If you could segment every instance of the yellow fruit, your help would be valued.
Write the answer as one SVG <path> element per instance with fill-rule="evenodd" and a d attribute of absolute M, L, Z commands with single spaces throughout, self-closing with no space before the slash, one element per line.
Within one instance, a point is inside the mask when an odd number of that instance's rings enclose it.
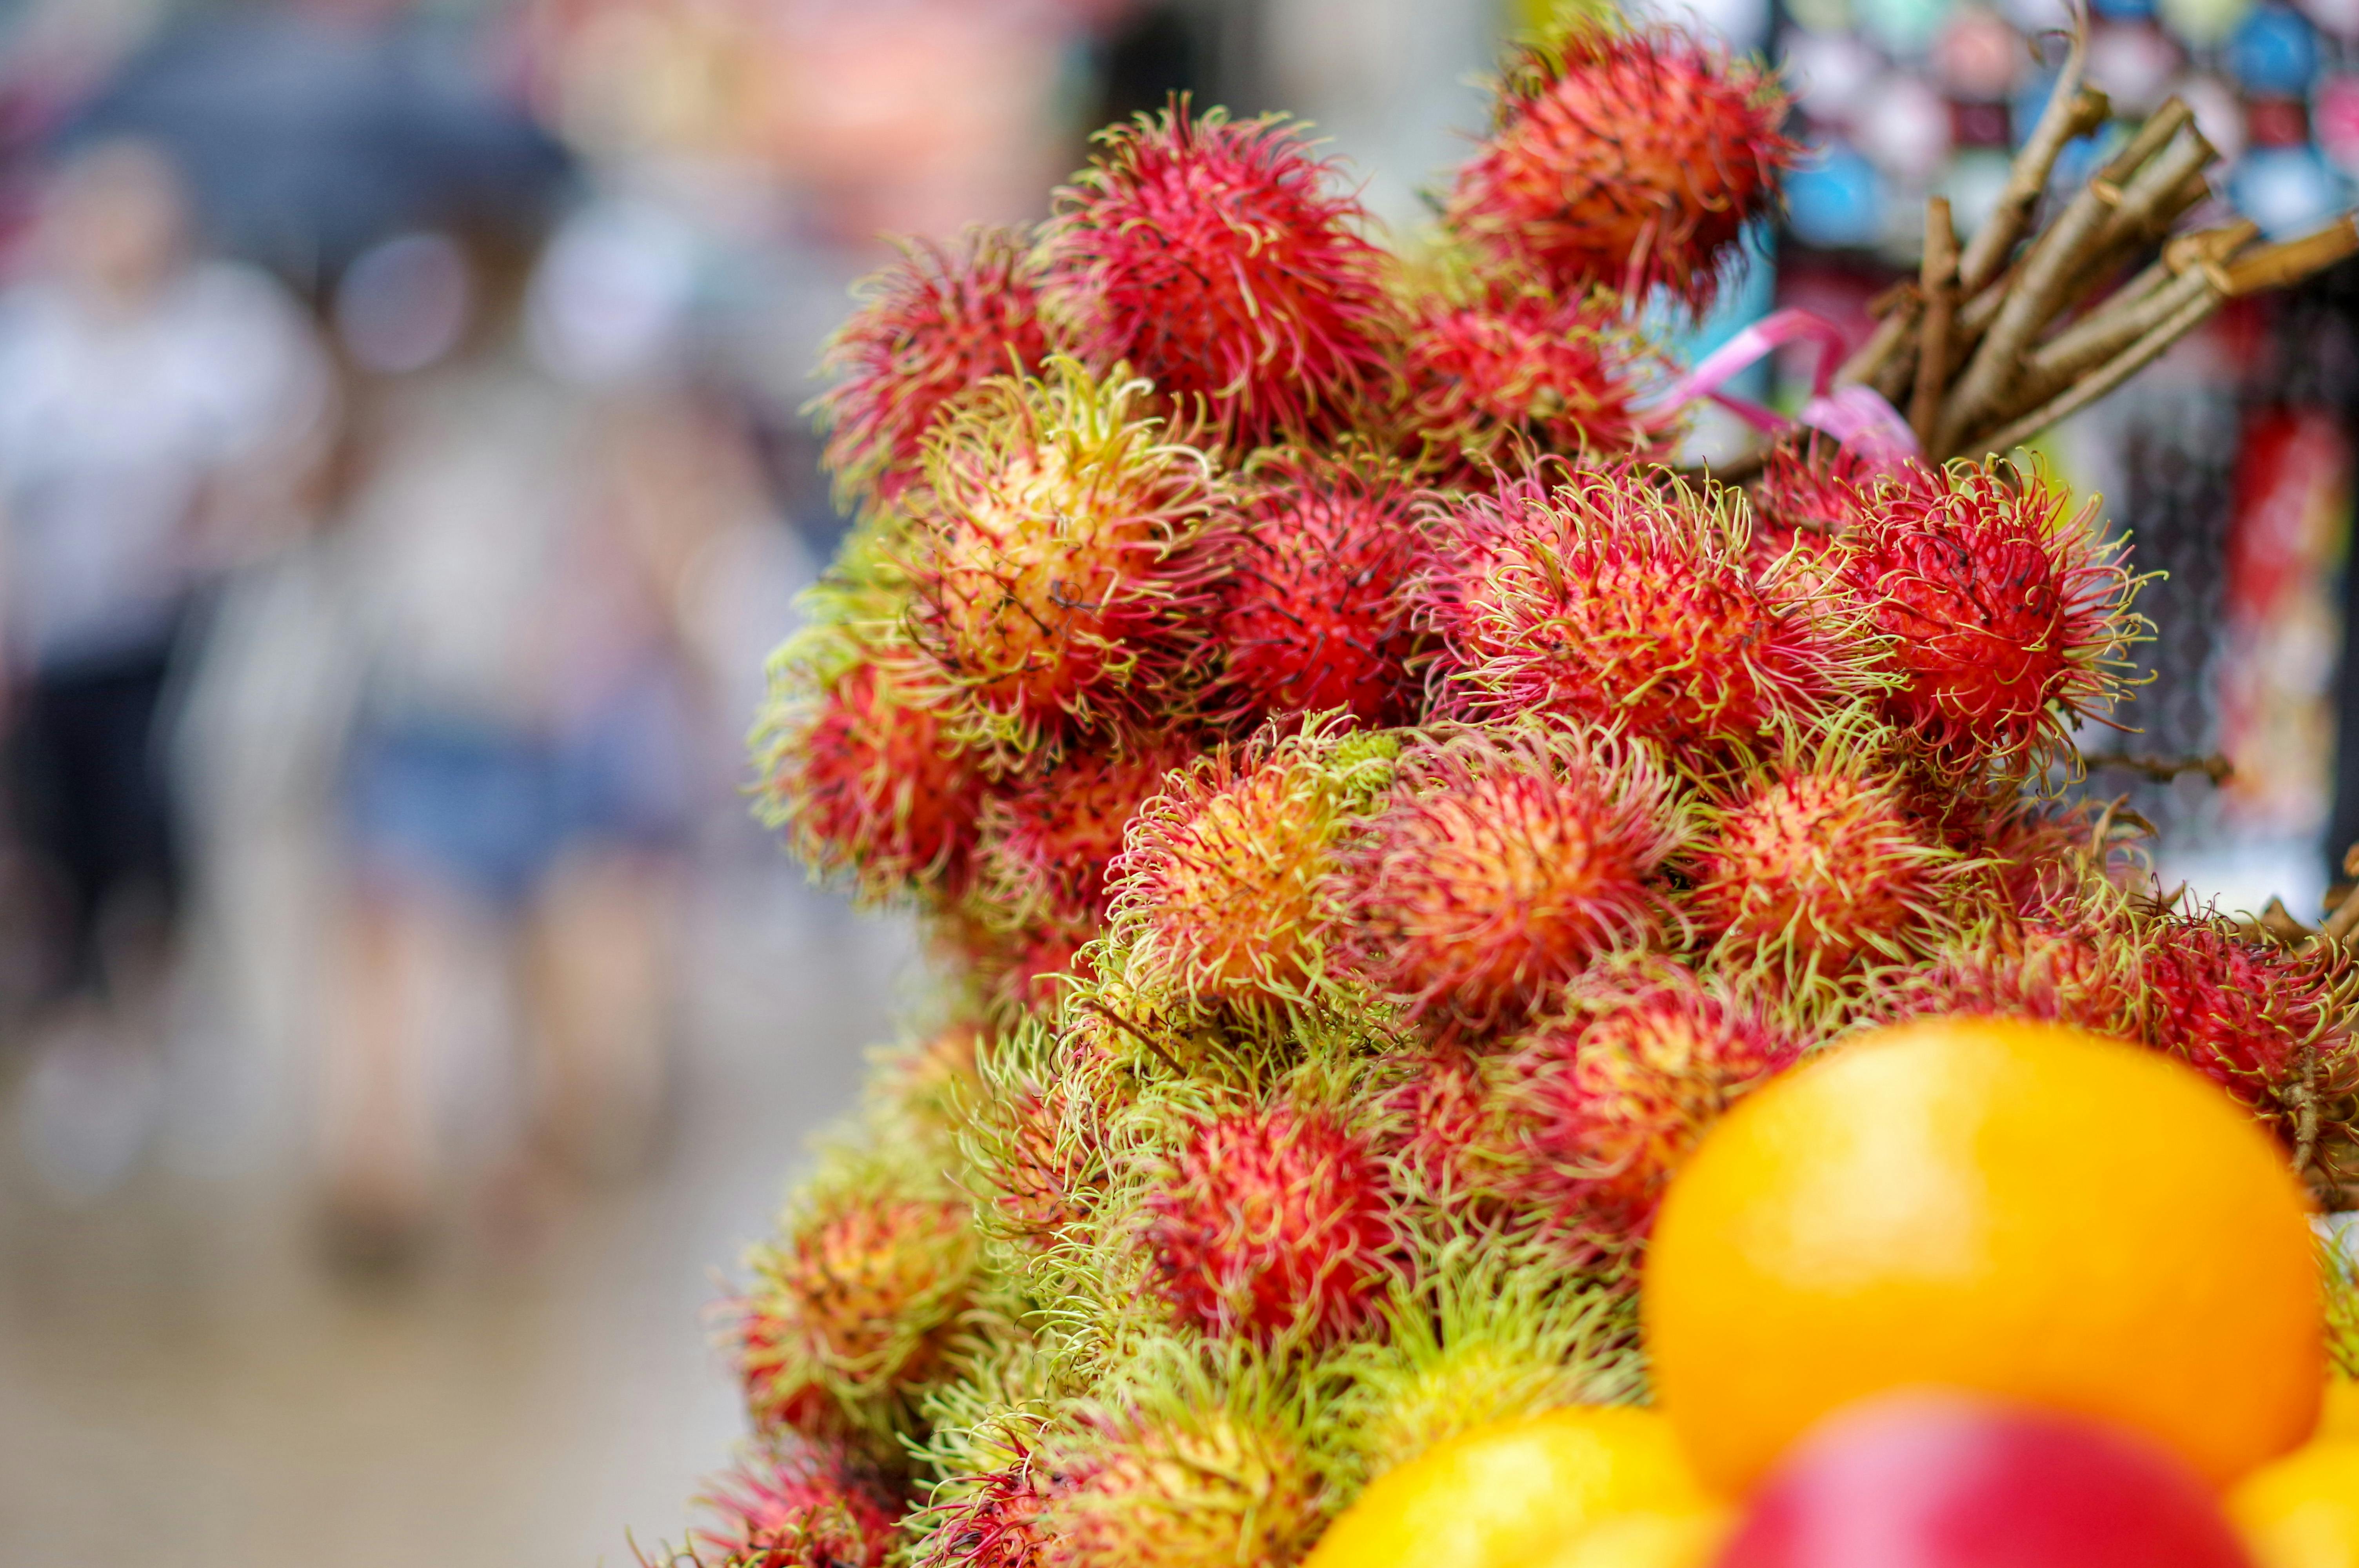
<path fill-rule="evenodd" d="M 1570 1542 L 1601 1520 L 1629 1513 L 1693 1514 L 1714 1506 L 1689 1471 L 1669 1426 L 1652 1411 L 1582 1406 L 1484 1426 L 1452 1438 L 1377 1477 L 1326 1533 L 1304 1568 L 1551 1568 Z"/>
<path fill-rule="evenodd" d="M 2328 1379 L 2320 1421 L 2313 1440 L 2359 1440 L 2359 1382 L 2337 1374 Z"/>
<path fill-rule="evenodd" d="M 1604 1519 L 1574 1538 L 1564 1550 L 1547 1559 L 1546 1568 L 1707 1568 L 1736 1524 L 1734 1510 L 1717 1509 L 1707 1511 L 1678 1513 L 1635 1513 Z"/>
<path fill-rule="evenodd" d="M 2254 1473 L 2236 1487 L 2228 1499 L 2229 1515 L 2246 1538 L 2259 1568 L 2359 1568 L 2359 1441 L 2331 1441 L 2313 1444 Z"/>
<path fill-rule="evenodd" d="M 1947 1385 L 2111 1422 L 2149 1433 L 2219 1486 L 2300 1444 L 2315 1427 L 2325 1369 L 2322 1319 L 2308 1204 L 2283 1152 L 2220 1089 L 2181 1065 L 2152 1053 L 2054 1025 L 1963 1019 L 1926 1021 L 1870 1034 L 1754 1093 L 1710 1132 L 1669 1192 L 1649 1252 L 1642 1302 L 1658 1400 L 1703 1479 L 1739 1496 L 1820 1416 L 1895 1387 Z"/>

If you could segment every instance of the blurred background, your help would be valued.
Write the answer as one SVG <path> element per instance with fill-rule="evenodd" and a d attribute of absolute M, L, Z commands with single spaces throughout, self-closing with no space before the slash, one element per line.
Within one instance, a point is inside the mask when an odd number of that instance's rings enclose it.
<path fill-rule="evenodd" d="M 892 232 L 1036 217 L 1096 125 L 1187 91 L 1246 113 L 1283 106 L 1316 122 L 1386 224 L 1413 235 L 1426 188 L 1481 124 L 1480 71 L 1532 6 L 1496 0 L 0 0 L 0 1558 L 53 1564 L 620 1564 L 684 1529 L 687 1496 L 740 1431 L 706 1317 L 741 1242 L 762 1232 L 803 1139 L 852 1099 L 864 1050 L 923 996 L 907 931 L 812 890 L 745 813 L 740 741 L 795 599 L 841 535 L 801 411 L 815 351 Z M 2165 876 L 2246 908 L 2275 892 L 2311 914 L 2359 825 L 2359 683 L 2343 683 L 2359 274 L 2346 268 L 2288 297 L 2239 306 L 2120 398 L 2051 438 L 2049 456 L 2132 532 L 2158 629 L 2134 736 L 2089 738 L 2100 752 L 2232 757 L 2230 784 L 2093 772 L 2162 829 Z M 1971 226 L 2047 86 L 2027 40 L 2063 19 L 2055 0 L 1712 0 L 1680 13 L 1788 70 L 1813 158 L 1712 319 L 1665 324 L 1697 351 L 1776 305 L 1802 304 L 1864 332 L 1865 299 L 1913 265 L 1922 197 L 1946 191 Z M 2299 233 L 2343 205 L 2359 162 L 2359 5 L 2348 0 L 2104 0 L 2093 74 L 2132 112 L 2180 91 L 2232 161 L 2221 189 L 2275 234 Z M 1797 398 L 1809 367 L 1778 363 L 1763 393 Z"/>

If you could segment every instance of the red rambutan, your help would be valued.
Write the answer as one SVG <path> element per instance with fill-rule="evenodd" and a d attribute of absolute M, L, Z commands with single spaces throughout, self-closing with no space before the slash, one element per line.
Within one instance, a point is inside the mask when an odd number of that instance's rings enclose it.
<path fill-rule="evenodd" d="M 1259 995 L 1298 1000 L 1324 977 L 1326 948 L 1338 916 L 1329 881 L 1348 816 L 1388 780 L 1392 742 L 1382 737 L 1339 736 L 1334 725 L 1316 721 L 1289 735 L 1269 728 L 1245 747 L 1218 747 L 1143 808 L 1113 872 L 1117 881 L 1109 933 L 1125 949 L 1127 979 L 1158 996 L 1229 1001 Z"/>
<path fill-rule="evenodd" d="M 1524 1039 L 1506 1065 L 1503 1095 L 1520 1156 L 1515 1192 L 1549 1216 L 1550 1225 L 1625 1237 L 1642 1233 L 1675 1172 L 1708 1129 L 1738 1098 L 1799 1059 L 1800 1043 L 1728 993 L 1669 963 L 1656 963 L 1608 985 L 1584 989 L 1569 1012 Z"/>
<path fill-rule="evenodd" d="M 1837 539 L 1865 516 L 1882 482 L 1895 482 L 1913 488 L 1939 488 L 1939 477 L 1919 465 L 1906 465 L 1894 474 L 1885 475 L 1848 449 L 1813 431 L 1800 439 L 1782 439 L 1773 447 L 1751 493 L 1758 520 L 1756 545 L 1773 557 L 1798 541 L 1820 549 Z"/>
<path fill-rule="evenodd" d="M 1389 302 L 1381 282 L 1382 254 L 1357 232 L 1363 214 L 1355 199 L 1329 189 L 1332 173 L 1281 117 L 1235 124 L 1219 108 L 1196 116 L 1180 99 L 1160 114 L 1100 131 L 1097 157 L 1059 197 L 1043 239 L 1051 309 L 1068 325 L 1080 357 L 1104 370 L 1125 363 L 1178 401 L 1202 401 L 1225 443 L 1243 449 L 1339 428 L 1382 388 L 1387 372 L 1382 339 Z"/>
<path fill-rule="evenodd" d="M 1445 1047 L 1406 1061 L 1400 1081 L 1383 1096 L 1386 1149 L 1402 1169 L 1401 1184 L 1417 1195 L 1448 1206 L 1487 1187 L 1498 1142 L 1494 1104 L 1483 1061 L 1466 1050 Z"/>
<path fill-rule="evenodd" d="M 1720 257 L 1749 221 L 1771 210 L 1782 171 L 1799 152 L 1780 132 L 1788 100 L 1772 74 L 1726 60 L 1691 38 L 1668 28 L 1625 29 L 1582 24 L 1522 49 L 1498 82 L 1493 130 L 1457 177 L 1445 206 L 1451 227 L 1496 258 L 1534 267 L 1559 293 L 1602 285 L 1635 297 L 1658 284 L 1693 308 L 1708 305 L 1716 289 Z"/>
<path fill-rule="evenodd" d="M 870 1172 L 810 1194 L 788 1234 L 748 1252 L 753 1285 L 734 1305 L 738 1363 L 750 1412 L 763 1429 L 788 1428 L 810 1435 L 886 1436 L 907 1422 L 918 1393 L 945 1372 L 949 1345 L 968 1305 L 977 1249 L 973 1213 L 963 1199 L 930 1193 L 912 1182 Z"/>
<path fill-rule="evenodd" d="M 1535 475 L 1437 508 L 1435 564 L 1417 590 L 1422 620 L 1442 644 L 1431 674 L 1440 708 L 1471 718 L 1501 718 L 1538 709 L 1677 743 L 1747 742 L 1788 728 L 1869 682 L 1873 643 L 1857 637 L 1810 580 L 1752 570 L 1742 535 L 1692 494 L 1626 467 L 1580 469 L 1557 465 L 1552 487 Z"/>
<path fill-rule="evenodd" d="M 978 738 L 1020 754 L 1076 730 L 1101 730 L 1125 720 L 1158 725 L 1170 717 L 1207 622 L 1209 562 L 1187 548 L 1210 504 L 1213 480 L 1202 453 L 1161 440 L 1161 425 L 1137 413 L 1146 384 L 1097 382 L 1072 361 L 1052 357 L 1043 380 L 994 379 L 962 404 L 928 443 L 928 484 L 910 492 L 911 535 L 906 566 L 915 603 L 908 615 L 913 640 L 962 701 L 953 713 Z"/>
<path fill-rule="evenodd" d="M 1634 373 L 1650 351 L 1609 307 L 1581 297 L 1495 282 L 1465 300 L 1437 294 L 1421 302 L 1406 347 L 1406 422 L 1442 483 L 1464 487 L 1493 481 L 1498 470 L 1527 452 L 1621 454 L 1655 446 L 1664 433 L 1660 425 L 1631 406 L 1640 390 Z"/>
<path fill-rule="evenodd" d="M 1901 959 L 1940 921 L 1940 891 L 1957 858 L 1928 834 L 1908 811 L 1908 783 L 1896 773 L 1829 755 L 1828 746 L 1816 762 L 1756 776 L 1726 804 L 1706 806 L 1695 849 L 1684 862 L 1690 888 L 1686 906 L 1704 933 L 1721 938 L 1723 952 L 1756 962 L 1777 960 L 1788 975 L 1836 976 L 1869 954 Z"/>
<path fill-rule="evenodd" d="M 846 873 L 862 897 L 875 900 L 922 890 L 953 896 L 967 881 L 983 793 L 981 775 L 950 734 L 944 719 L 897 666 L 848 651 L 812 693 L 813 666 L 788 658 L 774 667 L 772 703 L 754 740 L 763 819 L 787 830 L 796 851 L 816 873 Z"/>
<path fill-rule="evenodd" d="M 881 1568 L 897 1537 L 901 1505 L 881 1479 L 850 1454 L 799 1439 L 775 1439 L 763 1445 L 698 1499 L 715 1522 L 693 1533 L 695 1563 L 717 1568 Z"/>
<path fill-rule="evenodd" d="M 974 228 L 953 247 L 925 241 L 905 243 L 901 259 L 863 282 L 861 308 L 830 339 L 820 365 L 841 379 L 814 404 L 827 428 L 824 460 L 843 494 L 890 503 L 918 477 L 922 440 L 945 406 L 989 377 L 1038 371 L 1050 351 L 1027 237 L 1011 230 Z"/>
<path fill-rule="evenodd" d="M 1506 734 L 1466 732 L 1407 753 L 1392 793 L 1346 852 L 1346 881 L 1358 967 L 1377 985 L 1408 1000 L 1418 1012 L 1438 1011 L 1479 1026 L 1519 1016 L 1603 953 L 1639 944 L 1661 930 L 1664 912 L 1647 880 L 1688 834 L 1687 811 L 1669 774 L 1645 743 L 1593 733 L 1533 727 Z"/>
<path fill-rule="evenodd" d="M 2323 1121 L 2336 1120 L 2335 1107 L 2359 1087 L 2359 1050 L 2344 1020 L 2347 985 L 2342 966 L 2327 956 L 2292 952 L 2269 943 L 2246 940 L 2217 920 L 2172 915 L 2157 923 L 2140 956 L 2137 975 L 2141 1021 L 2149 1044 L 2180 1058 L 2276 1124 L 2290 1142 L 2301 1139 L 2302 1105 L 2310 1106 L 2310 1141 L 2314 1149 Z"/>
<path fill-rule="evenodd" d="M 1367 1141 L 1324 1110 L 1280 1106 L 1269 1110 L 1206 1117 L 1194 1126 L 1166 1182 L 1147 1195 L 1143 1206 L 1159 1289 L 1180 1323 L 1214 1334 L 1262 1341 L 1294 1332 L 1318 1344 L 1345 1336 L 1367 1317 L 1383 1289 L 1393 1237 L 1385 1170 Z"/>
<path fill-rule="evenodd" d="M 1219 639 L 1226 653 L 1223 682 L 1253 717 L 1344 710 L 1368 724 L 1398 723 L 1410 716 L 1417 696 L 1405 666 L 1411 648 L 1403 589 L 1422 560 L 1421 536 L 1408 493 L 1397 479 L 1375 467 L 1290 451 L 1266 454 L 1251 467 L 1251 485 L 1229 517 L 1228 574 L 1223 583 Z"/>
<path fill-rule="evenodd" d="M 1095 927 L 1105 918 L 1107 866 L 1122 849 L 1125 830 L 1144 803 L 1162 791 L 1167 773 L 1190 762 L 1201 752 L 1190 737 L 1162 735 L 1128 741 L 1120 752 L 1096 749 L 1070 752 L 1038 773 L 986 801 L 982 813 L 980 892 L 1017 925 L 1039 920 L 1060 928 Z"/>
<path fill-rule="evenodd" d="M 912 1556 L 915 1568 L 1033 1568 L 1042 1543 L 1041 1515 L 1049 1495 L 1028 1451 L 1022 1451 L 1013 1461 L 990 1474 L 966 1478 L 948 1502 L 937 1502 L 928 1512 L 928 1528 Z"/>
<path fill-rule="evenodd" d="M 1835 569 L 1887 643 L 1886 664 L 1900 678 L 1883 701 L 1895 725 L 1922 739 L 1929 754 L 1952 768 L 1973 771 L 1990 760 L 2013 768 L 2034 767 L 2065 742 L 2070 725 L 2118 697 L 2120 657 L 2143 625 L 2128 608 L 2137 583 L 2119 563 L 2123 546 L 2106 543 L 2097 532 L 2094 503 L 2075 515 L 2039 471 L 1960 462 L 1949 466 L 1940 481 L 1882 484 L 1843 541 Z"/>

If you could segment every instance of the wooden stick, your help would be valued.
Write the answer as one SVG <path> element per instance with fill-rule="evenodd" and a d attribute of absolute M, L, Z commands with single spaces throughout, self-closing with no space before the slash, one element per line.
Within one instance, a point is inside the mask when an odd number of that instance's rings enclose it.
<path fill-rule="evenodd" d="M 1943 457 L 1957 452 L 1968 433 L 1999 407 L 2017 373 L 2023 354 L 2041 330 L 2054 318 L 2063 287 L 2078 276 L 2108 231 L 2120 205 L 2136 199 L 2145 206 L 2150 188 L 2165 182 L 2174 189 L 2186 175 L 2182 165 L 2192 157 L 2199 168 L 2213 155 L 2198 133 L 2182 126 L 2170 145 L 2118 192 L 2097 180 L 2083 188 L 2032 244 L 1997 315 L 1942 409 L 1932 450 Z"/>
<path fill-rule="evenodd" d="M 2002 269 L 2046 186 L 2058 156 L 2071 140 L 2099 126 L 2111 110 L 2103 94 L 2083 91 L 2089 33 L 2086 13 L 2076 4 L 2071 40 L 2059 77 L 2039 118 L 2010 169 L 2008 179 L 1994 210 L 1968 244 L 1959 262 L 1959 288 L 1968 297 L 1981 290 Z"/>
<path fill-rule="evenodd" d="M 1920 447 L 1930 449 L 1946 384 L 1951 324 L 1956 303 L 1958 249 L 1949 200 L 1936 195 L 1928 200 L 1919 284 L 1925 302 L 1923 324 L 1919 339 L 1910 422 Z"/>
<path fill-rule="evenodd" d="M 2046 397 L 2081 373 L 2103 362 L 2208 288 L 2217 289 L 2223 280 L 2215 267 L 2257 235 L 2257 227 L 2246 221 L 2189 237 L 2100 308 L 2040 345 L 2027 360 L 2022 382 L 2035 400 Z"/>
<path fill-rule="evenodd" d="M 2014 420 L 1988 437 L 1976 439 L 1969 444 L 1984 451 L 2005 452 L 2106 395 L 2212 314 L 2223 301 L 2223 295 L 2207 288 L 2202 295 L 2155 327 L 2095 372 L 2048 403 Z"/>
<path fill-rule="evenodd" d="M 1916 327 L 1920 301 L 1913 289 L 1886 310 L 1875 331 L 1839 368 L 1832 384 L 1840 386 L 1870 382 L 1908 338 Z"/>
<path fill-rule="evenodd" d="M 2326 229 L 2301 238 L 2265 247 L 2226 267 L 2227 290 L 2233 297 L 2284 287 L 2359 252 L 2359 218 L 2347 214 Z"/>

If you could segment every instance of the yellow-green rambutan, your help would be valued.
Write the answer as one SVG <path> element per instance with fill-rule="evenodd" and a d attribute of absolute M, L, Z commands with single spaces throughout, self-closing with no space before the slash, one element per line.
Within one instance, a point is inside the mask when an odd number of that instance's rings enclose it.
<path fill-rule="evenodd" d="M 1591 730 L 1530 724 L 1505 731 L 1464 730 L 1405 752 L 1393 787 L 1346 849 L 1341 881 L 1349 911 L 1352 956 L 1361 974 L 1419 1014 L 1434 1014 L 1479 1028 L 1520 1018 L 1601 955 L 1654 941 L 1675 924 L 1649 879 L 1689 834 L 1689 809 L 1675 781 L 1647 744 Z"/>
<path fill-rule="evenodd" d="M 1578 467 L 1552 463 L 1522 479 L 1434 508 L 1435 563 L 1415 593 L 1422 622 L 1440 643 L 1430 674 L 1438 710 L 1473 719 L 1495 719 L 1536 711 L 1621 729 L 1675 745 L 1745 744 L 1796 729 L 1874 683 L 1875 647 L 1814 576 L 1780 562 L 1755 568 L 1741 514 L 1705 502 L 1681 485 L 1630 466 Z"/>
<path fill-rule="evenodd" d="M 1147 383 L 1098 379 L 1073 360 L 1052 356 L 1040 378 L 995 378 L 961 403 L 927 439 L 926 483 L 909 492 L 905 568 L 914 602 L 908 614 L 908 635 L 947 689 L 962 733 L 1020 757 L 1075 733 L 1162 726 L 1185 702 L 1205 635 L 1215 563 L 1190 547 L 1215 494 L 1212 470 L 1202 453 L 1168 438 L 1162 423 L 1146 414 Z"/>
<path fill-rule="evenodd" d="M 895 1151 L 842 1154 L 797 1198 L 777 1240 L 748 1250 L 749 1286 L 731 1306 L 732 1338 L 749 1410 L 759 1427 L 886 1443 L 906 1429 L 925 1387 L 948 1374 L 974 1296 L 979 1243 L 969 1202 Z"/>
<path fill-rule="evenodd" d="M 858 286 L 859 309 L 829 339 L 820 366 L 838 379 L 813 405 L 827 433 L 823 459 L 834 474 L 841 499 L 890 504 L 919 477 L 922 439 L 947 406 L 990 377 L 1037 371 L 1051 350 L 1049 331 L 1039 314 L 1038 281 L 1029 237 L 1015 230 L 976 227 L 950 245 L 926 241 L 903 242 L 901 257 Z"/>
<path fill-rule="evenodd" d="M 1739 1098 L 1797 1061 L 1802 1043 L 1723 984 L 1702 980 L 1677 962 L 1652 958 L 1576 985 L 1564 1011 L 1521 1038 L 1505 1065 L 1500 1093 L 1516 1159 L 1506 1184 L 1518 1199 L 1544 1217 L 1544 1227 L 1609 1240 L 1643 1235 L 1669 1181 L 1702 1136 Z"/>
<path fill-rule="evenodd" d="M 1570 1280 L 1552 1259 L 1538 1251 L 1467 1234 L 1444 1238 L 1432 1246 L 1413 1274 L 1397 1282 L 1384 1307 L 1384 1332 L 1343 1352 L 1332 1370 L 1346 1381 L 1332 1415 L 1353 1476 L 1363 1481 L 1416 1458 L 1441 1442 L 1481 1426 L 1571 1405 L 1629 1402 L 1646 1389 L 1631 1295 Z"/>
<path fill-rule="evenodd" d="M 1305 439 L 1347 427 L 1355 411 L 1383 393 L 1389 304 L 1381 279 L 1383 254 L 1360 233 L 1366 215 L 1288 121 L 1273 116 L 1239 124 L 1219 109 L 1193 114 L 1183 98 L 1158 114 L 1100 131 L 1094 161 L 1060 193 L 1042 240 L 1050 304 L 1082 359 L 1103 369 L 1125 363 L 1178 403 L 1203 406 L 1225 444 L 1242 451 L 1282 438 Z"/>
<path fill-rule="evenodd" d="M 983 1090 L 965 1111 L 962 1147 L 980 1224 L 990 1233 L 1036 1248 L 1054 1245 L 1091 1216 L 1107 1175 L 1103 1109 L 1092 1096 L 1092 1064 L 1085 1045 L 1033 1019 L 993 1041 L 981 1056 Z"/>
<path fill-rule="evenodd" d="M 1773 75 L 1754 66 L 1733 64 L 1694 37 L 1666 27 L 1638 28 L 1584 21 L 1517 49 L 1498 82 L 1492 132 L 1460 170 L 1446 200 L 1446 219 L 1455 232 L 1498 259 L 1535 269 L 1559 293 L 1576 293 L 1601 284 L 1635 300 L 1658 285 L 1691 307 L 1706 306 L 1717 290 L 1721 260 L 1749 221 L 1772 210 L 1781 175 L 1800 150 L 1780 133 L 1788 100 Z"/>
<path fill-rule="evenodd" d="M 698 1499 L 712 1522 L 692 1532 L 690 1560 L 701 1568 L 881 1568 L 897 1541 L 905 1502 L 895 1488 L 859 1455 L 839 1446 L 794 1436 L 779 1436 L 762 1443 Z"/>
<path fill-rule="evenodd" d="M 1332 1501 L 1303 1399 L 1272 1368 L 1175 1346 L 1159 1367 L 1081 1406 L 1045 1438 L 1039 1463 L 1055 1477 L 1042 1518 L 1041 1568 L 1236 1568 L 1240 1564 L 1289 1565 L 1307 1551 L 1324 1527 Z"/>
<path fill-rule="evenodd" d="M 1366 458 L 1332 459 L 1295 449 L 1257 455 L 1223 520 L 1225 564 L 1217 637 L 1224 661 L 1220 694 L 1251 719 L 1346 710 L 1364 724 L 1397 723 L 1412 717 L 1419 696 L 1408 666 L 1414 645 L 1404 589 L 1424 558 L 1411 493 L 1398 473 Z"/>
<path fill-rule="evenodd" d="M 1349 735 L 1331 715 L 1289 732 L 1273 726 L 1243 746 L 1221 745 L 1143 808 L 1114 869 L 1115 891 L 1109 929 L 1130 983 L 1153 997 L 1218 1002 L 1264 997 L 1299 1000 L 1322 979 L 1338 914 L 1332 881 L 1340 838 L 1351 815 L 1389 780 L 1394 741 L 1384 735 Z"/>
<path fill-rule="evenodd" d="M 1219 1336 L 1321 1344 L 1343 1337 L 1364 1322 L 1382 1292 L 1395 1239 L 1385 1166 L 1368 1139 L 1323 1107 L 1282 1105 L 1209 1114 L 1194 1119 L 1165 1176 L 1145 1197 L 1146 1241 L 1155 1261 L 1157 1288 L 1179 1323 Z"/>

